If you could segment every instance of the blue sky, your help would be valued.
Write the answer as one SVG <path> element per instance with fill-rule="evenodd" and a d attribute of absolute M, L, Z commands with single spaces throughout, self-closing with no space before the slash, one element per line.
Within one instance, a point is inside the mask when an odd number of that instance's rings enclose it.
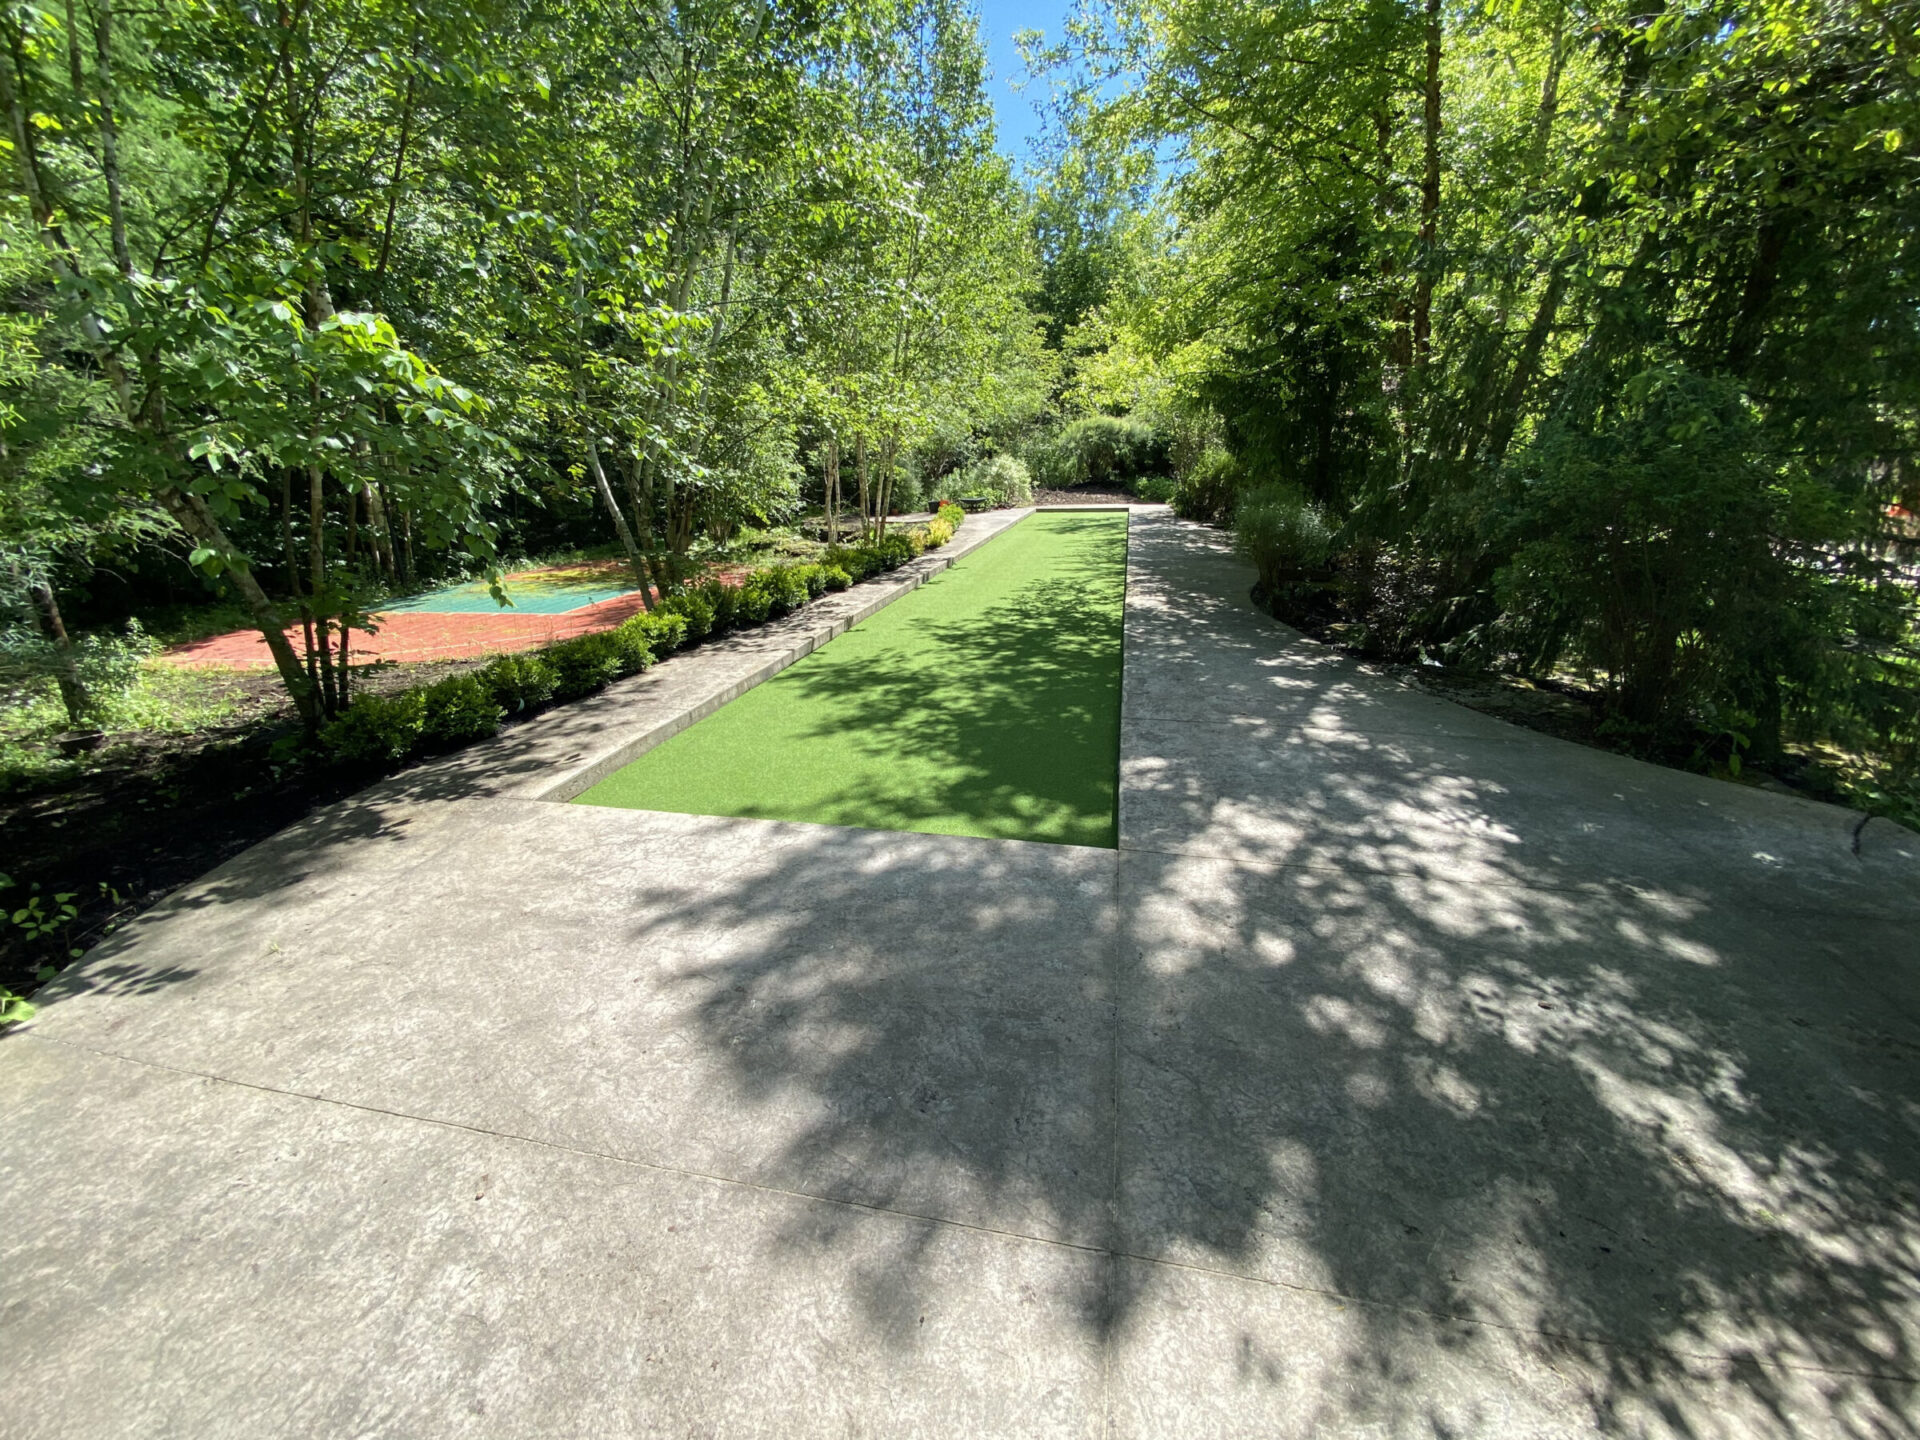
<path fill-rule="evenodd" d="M 1051 43 L 1062 36 L 1064 19 L 1070 7 L 1069 0 L 980 0 L 981 29 L 991 68 L 989 89 L 996 111 L 998 148 L 1017 161 L 1028 159 L 1028 139 L 1038 134 L 1042 123 L 1032 104 L 1040 89 L 1032 85 L 1017 94 L 1009 83 L 1022 74 L 1021 59 L 1011 37 L 1016 31 L 1027 28 L 1040 29 Z"/>

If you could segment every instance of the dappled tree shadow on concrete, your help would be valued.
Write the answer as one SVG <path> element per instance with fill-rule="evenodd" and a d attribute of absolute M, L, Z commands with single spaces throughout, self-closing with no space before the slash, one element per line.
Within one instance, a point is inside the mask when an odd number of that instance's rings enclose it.
<path fill-rule="evenodd" d="M 819 1100 L 812 1122 L 785 1135 L 778 1173 L 796 1189 L 1090 1246 L 1116 1257 L 1102 1288 L 1081 1298 L 1087 1325 L 1124 1348 L 1174 1264 L 1365 1302 L 1343 1358 L 1346 1418 L 1435 1425 L 1419 1376 L 1430 1358 L 1516 1337 L 1522 1355 L 1559 1373 L 1593 1425 L 1620 1432 L 1910 1434 L 1920 1328 L 1920 1031 L 1911 1008 L 1910 897 L 1865 887 L 1892 907 L 1879 917 L 1817 868 L 1759 871 L 1676 847 L 1669 884 L 1621 880 L 1551 834 L 1592 798 L 1574 771 L 1550 804 L 1442 761 L 1398 758 L 1391 764 L 1298 773 L 1293 806 L 1317 823 L 1282 833 L 1259 863 L 1236 841 L 1229 856 L 1128 849 L 1113 857 L 1113 900 L 1080 953 L 1049 951 L 1070 895 L 1099 875 L 1063 872 L 1054 889 L 1003 889 L 984 847 L 978 865 L 930 873 L 911 846 L 853 863 L 833 844 L 786 848 L 759 883 L 686 898 L 673 923 L 743 938 L 684 976 L 708 1040 L 749 1095 L 801 1091 Z M 916 1254 L 867 1284 L 875 1317 L 912 1304 Z M 1326 666 L 1320 719 L 1379 703 L 1340 666 Z M 1400 812 L 1433 820 L 1383 852 L 1355 837 Z M 1264 806 L 1269 780 L 1256 778 L 1193 804 Z M 1774 850 L 1791 852 L 1801 819 L 1784 811 Z M 832 1244 L 836 1227 L 814 1225 L 794 1244 Z M 1656 868 L 1657 836 L 1645 838 L 1637 868 Z M 940 941 L 910 940 L 918 918 Z"/>

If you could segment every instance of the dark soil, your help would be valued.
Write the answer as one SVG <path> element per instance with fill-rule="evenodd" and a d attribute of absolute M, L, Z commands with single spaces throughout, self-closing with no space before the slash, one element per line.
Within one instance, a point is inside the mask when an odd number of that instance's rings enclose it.
<path fill-rule="evenodd" d="M 57 967 L 172 891 L 314 810 L 363 788 L 369 777 L 274 753 L 278 742 L 295 739 L 298 725 L 277 676 L 270 672 L 236 672 L 231 681 L 244 694 L 239 715 L 219 728 L 183 735 L 135 733 L 117 739 L 81 774 L 51 785 L 0 795 L 0 872 L 15 883 L 0 894 L 7 915 L 25 905 L 37 884 L 44 911 L 54 911 L 53 896 L 69 893 L 79 914 L 53 935 L 30 939 L 17 925 L 0 924 L 0 987 L 23 994 L 38 986 L 41 966 Z M 382 693 L 436 680 L 487 663 L 472 660 L 377 668 L 362 675 L 362 689 Z"/>

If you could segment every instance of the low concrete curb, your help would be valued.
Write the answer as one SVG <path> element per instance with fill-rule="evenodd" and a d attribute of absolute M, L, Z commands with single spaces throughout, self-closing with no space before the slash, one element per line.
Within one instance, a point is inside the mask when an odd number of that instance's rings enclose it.
<path fill-rule="evenodd" d="M 672 657 L 637 676 L 515 727 L 498 737 L 394 777 L 373 788 L 375 799 L 454 799 L 480 796 L 561 802 L 572 799 L 633 760 L 798 661 L 913 590 L 1035 512 L 1026 508 L 973 515 L 949 543 L 887 575 L 811 603 L 791 616 Z"/>

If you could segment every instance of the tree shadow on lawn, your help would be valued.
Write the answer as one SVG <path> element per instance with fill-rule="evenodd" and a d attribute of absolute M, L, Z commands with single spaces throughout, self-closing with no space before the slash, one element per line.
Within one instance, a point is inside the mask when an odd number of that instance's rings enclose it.
<path fill-rule="evenodd" d="M 1500 1433 L 1507 1386 L 1558 1386 L 1553 1420 L 1616 1433 L 1913 1435 L 1920 1314 L 1920 1026 L 1851 951 L 1906 934 L 1912 919 L 1834 923 L 1829 896 L 1797 878 L 1719 886 L 1674 855 L 1671 884 L 1622 886 L 1605 873 L 1545 861 L 1560 814 L 1440 762 L 1304 773 L 1295 803 L 1318 822 L 1259 863 L 1123 851 L 1105 961 L 1049 954 L 1100 929 L 1047 891 L 957 869 L 930 874 L 909 841 L 855 866 L 831 843 L 786 850 L 759 880 L 687 897 L 673 923 L 750 937 L 684 979 L 708 1045 L 748 1096 L 800 1092 L 819 1098 L 814 1121 L 785 1135 L 778 1174 L 795 1188 L 928 1215 L 929 1176 L 988 1209 L 968 1223 L 1069 1239 L 1112 1256 L 1102 1286 L 1075 1298 L 1088 1327 L 1116 1348 L 1116 1375 L 1175 1332 L 1210 1333 L 1156 1303 L 1180 1265 L 1281 1286 L 1234 1319 L 1242 1352 L 1281 1354 L 1277 1370 L 1245 1372 L 1278 1397 L 1312 1367 L 1317 1423 Z M 928 1230 L 903 1243 L 891 1271 L 858 1278 L 877 1331 L 912 1309 Z M 1402 841 L 1400 871 L 1377 871 L 1352 838 L 1383 812 L 1453 816 Z M 1355 1299 L 1331 1356 L 1297 1345 L 1299 1290 Z M 1464 1401 L 1434 1378 L 1455 1361 L 1505 1375 L 1517 1346 L 1531 1377 L 1488 1380 Z M 789 1237 L 794 1245 L 831 1245 L 872 1219 L 853 1209 Z M 1476 846 L 1498 861 L 1498 883 L 1443 878 Z M 1349 675 L 1307 671 L 1332 706 Z M 1269 804 L 1258 786 L 1218 803 Z"/>
<path fill-rule="evenodd" d="M 1091 531 L 1094 542 L 1068 551 L 1050 574 L 1022 585 L 1008 597 L 965 619 L 916 618 L 903 627 L 914 643 L 856 655 L 842 642 L 770 682 L 770 695 L 818 719 L 798 734 L 828 754 L 843 747 L 861 756 L 856 775 L 797 815 L 777 805 L 739 804 L 730 813 L 882 828 L 951 830 L 942 820 L 958 821 L 958 832 L 1109 847 L 1115 843 L 1125 530 L 1110 523 L 1054 520 L 1052 528 L 1070 535 Z"/>

